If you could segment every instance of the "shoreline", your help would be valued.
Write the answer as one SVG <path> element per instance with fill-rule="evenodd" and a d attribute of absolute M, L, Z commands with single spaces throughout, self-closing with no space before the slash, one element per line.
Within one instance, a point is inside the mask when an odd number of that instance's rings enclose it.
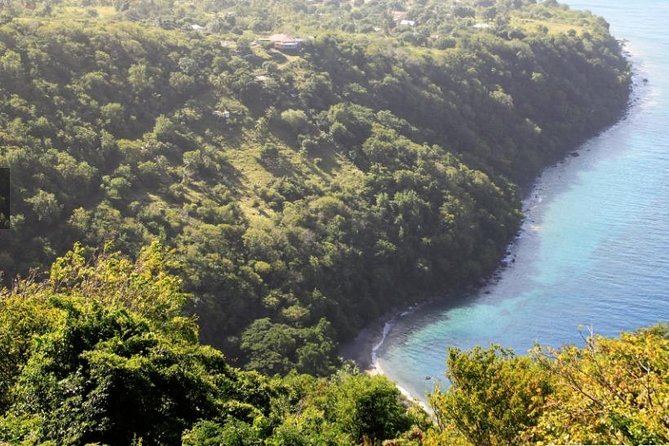
<path fill-rule="evenodd" d="M 517 244 L 524 232 L 528 230 L 526 225 L 533 222 L 530 212 L 536 206 L 541 203 L 543 199 L 538 190 L 540 180 L 546 171 L 567 162 L 572 157 L 579 157 L 583 150 L 591 150 L 586 147 L 587 142 L 625 121 L 639 97 L 638 86 L 643 85 L 645 81 L 632 62 L 636 54 L 629 49 L 628 42 L 623 41 L 622 53 L 632 65 L 629 97 L 626 107 L 620 112 L 618 119 L 575 146 L 565 150 L 563 157 L 545 166 L 534 180 L 524 185 L 519 185 L 519 190 L 523 196 L 521 203 L 523 218 L 520 223 L 517 234 L 510 240 L 497 268 L 486 278 L 482 278 L 478 284 L 426 298 L 407 307 L 390 311 L 368 325 L 353 339 L 340 347 L 339 354 L 344 360 L 353 361 L 361 372 L 374 376 L 381 375 L 391 380 L 406 399 L 421 406 L 428 414 L 433 414 L 424 398 L 413 394 L 390 377 L 380 365 L 377 354 L 390 334 L 397 320 L 439 300 L 446 304 L 449 298 L 455 295 L 462 296 L 469 293 L 482 292 L 499 281 L 504 270 L 515 261 Z M 460 304 L 456 298 L 452 303 L 453 308 Z"/>
<path fill-rule="evenodd" d="M 400 384 L 386 373 L 379 362 L 378 355 L 399 319 L 411 314 L 426 306 L 440 302 L 443 307 L 455 308 L 467 301 L 476 293 L 483 293 L 488 288 L 495 285 L 499 282 L 504 271 L 515 262 L 518 243 L 524 233 L 529 230 L 533 222 L 531 211 L 544 200 L 539 193 L 539 175 L 523 193 L 525 195 L 521 202 L 521 208 L 523 215 L 517 234 L 510 240 L 497 268 L 487 277 L 483 278 L 476 284 L 449 291 L 439 295 L 428 297 L 407 307 L 393 310 L 386 313 L 362 329 L 354 339 L 340 346 L 339 355 L 346 361 L 352 361 L 361 372 L 373 376 L 384 376 L 392 382 L 406 400 L 421 407 L 428 415 L 432 416 L 433 412 L 424 396 L 414 394 Z M 576 150 L 566 151 L 564 158 L 548 166 L 542 171 L 542 175 L 546 170 L 566 162 L 573 153 L 585 150 L 585 143 L 581 143 Z M 625 118 L 626 110 L 620 120 L 608 127 L 612 127 Z"/>
<path fill-rule="evenodd" d="M 346 361 L 352 361 L 361 372 L 373 376 L 380 375 L 390 379 L 405 399 L 421 406 L 428 414 L 433 414 L 425 398 L 414 394 L 402 386 L 386 373 L 379 362 L 378 353 L 383 347 L 398 320 L 413 313 L 426 306 L 440 302 L 444 305 L 450 301 L 450 306 L 454 308 L 463 303 L 462 296 L 484 291 L 485 289 L 498 283 L 504 270 L 515 262 L 517 243 L 527 229 L 526 224 L 532 222 L 529 213 L 537 205 L 541 203 L 543 199 L 537 192 L 539 176 L 526 191 L 521 203 L 521 208 L 524 216 L 519 226 L 518 232 L 508 244 L 504 256 L 500 259 L 499 266 L 486 278 L 481 279 L 479 283 L 426 298 L 407 307 L 393 310 L 386 313 L 363 328 L 354 339 L 340 346 L 339 355 Z M 549 165 L 546 169 L 560 165 L 568 159 L 573 150 L 565 153 L 565 157 L 556 163 Z M 579 153 L 583 144 L 578 147 Z"/>
<path fill-rule="evenodd" d="M 409 401 L 418 405 L 429 414 L 433 412 L 425 400 L 415 395 L 388 376 L 381 366 L 377 356 L 378 351 L 383 347 L 397 320 L 414 312 L 423 306 L 435 301 L 437 297 L 433 297 L 400 311 L 389 312 L 367 326 L 351 341 L 341 346 L 339 353 L 344 360 L 353 361 L 360 371 L 371 376 L 383 376 L 392 381 L 403 397 Z"/>
<path fill-rule="evenodd" d="M 493 286 L 499 282 L 505 269 L 515 262 L 517 245 L 522 236 L 533 222 L 531 211 L 543 201 L 539 181 L 544 172 L 551 168 L 556 167 L 568 161 L 570 157 L 579 156 L 583 150 L 591 150 L 585 146 L 587 141 L 612 128 L 624 120 L 636 99 L 632 93 L 628 107 L 622 112 L 619 120 L 599 132 L 573 149 L 565 152 L 564 158 L 547 166 L 524 192 L 524 197 L 521 202 L 523 216 L 518 232 L 508 244 L 504 256 L 500 259 L 499 266 L 487 278 L 483 278 L 478 284 L 454 290 L 426 298 L 405 308 L 396 309 L 385 314 L 366 326 L 355 338 L 340 347 L 339 354 L 344 360 L 353 362 L 361 372 L 372 376 L 381 375 L 392 381 L 403 397 L 409 401 L 418 405 L 429 414 L 433 413 L 424 397 L 414 394 L 402 386 L 388 375 L 381 366 L 377 355 L 384 345 L 398 320 L 415 312 L 423 307 L 440 301 L 443 306 L 456 307 L 462 304 L 462 296 L 485 292 L 486 288 Z M 637 86 L 635 81 L 633 88 Z"/>

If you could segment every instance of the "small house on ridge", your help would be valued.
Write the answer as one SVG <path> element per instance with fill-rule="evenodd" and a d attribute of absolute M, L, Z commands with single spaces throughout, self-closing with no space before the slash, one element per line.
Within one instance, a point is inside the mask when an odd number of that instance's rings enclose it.
<path fill-rule="evenodd" d="M 274 48 L 281 50 L 286 50 L 291 51 L 298 50 L 302 42 L 302 39 L 297 39 L 291 36 L 284 34 L 274 34 L 267 39 L 271 43 Z"/>

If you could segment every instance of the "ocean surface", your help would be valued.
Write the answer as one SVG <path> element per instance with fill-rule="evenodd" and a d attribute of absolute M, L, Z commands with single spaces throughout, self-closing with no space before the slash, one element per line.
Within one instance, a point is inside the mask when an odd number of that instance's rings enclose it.
<path fill-rule="evenodd" d="M 615 37 L 626 40 L 636 71 L 633 103 L 626 118 L 579 149 L 580 157 L 572 157 L 545 172 L 525 204 L 527 216 L 521 234 L 511 249 L 508 267 L 500 272 L 496 281 L 473 295 L 458 297 L 456 302 L 427 305 L 407 313 L 386 324 L 383 343 L 377 344 L 373 356 L 378 367 L 406 391 L 423 400 L 437 381 L 444 382 L 446 350 L 449 346 L 464 348 L 499 343 L 523 354 L 536 343 L 555 346 L 567 343 L 582 344 L 581 334 L 591 327 L 596 333 L 608 336 L 669 320 L 669 0 L 592 0 L 566 2 L 574 8 L 587 9 L 606 18 Z"/>

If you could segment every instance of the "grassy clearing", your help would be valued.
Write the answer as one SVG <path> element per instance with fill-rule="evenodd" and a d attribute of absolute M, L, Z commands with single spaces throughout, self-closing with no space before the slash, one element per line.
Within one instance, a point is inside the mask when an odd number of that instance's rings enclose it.
<path fill-rule="evenodd" d="M 558 21 L 542 20 L 526 18 L 515 17 L 511 19 L 510 24 L 514 27 L 522 29 L 529 32 L 535 32 L 541 25 L 547 28 L 549 33 L 554 35 L 565 34 L 571 31 L 574 31 L 580 35 L 584 32 L 583 26 L 574 25 L 574 24 L 560 22 Z"/>

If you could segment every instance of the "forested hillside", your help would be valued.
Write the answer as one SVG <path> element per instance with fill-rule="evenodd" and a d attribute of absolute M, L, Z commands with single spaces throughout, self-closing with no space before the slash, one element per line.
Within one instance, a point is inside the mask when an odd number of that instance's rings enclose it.
<path fill-rule="evenodd" d="M 120 251 L 134 258 L 156 239 L 173 251 L 175 262 L 171 267 L 194 297 L 187 308 L 199 316 L 202 340 L 221 349 L 234 364 L 272 374 L 293 371 L 329 376 L 338 366 L 337 344 L 389 308 L 479 281 L 497 266 L 520 221 L 519 188 L 578 143 L 614 121 L 626 107 L 630 70 L 604 20 L 548 1 L 305 1 L 110 1 L 101 0 L 23 1 L 4 0 L 0 5 L 0 167 L 12 167 L 12 230 L 0 232 L 0 269 L 7 284 L 18 274 L 43 274 L 50 263 L 80 241 L 90 250 Z M 281 49 L 270 38 L 275 33 L 295 47 Z M 81 315 L 92 310 L 83 302 L 67 306 Z"/>

